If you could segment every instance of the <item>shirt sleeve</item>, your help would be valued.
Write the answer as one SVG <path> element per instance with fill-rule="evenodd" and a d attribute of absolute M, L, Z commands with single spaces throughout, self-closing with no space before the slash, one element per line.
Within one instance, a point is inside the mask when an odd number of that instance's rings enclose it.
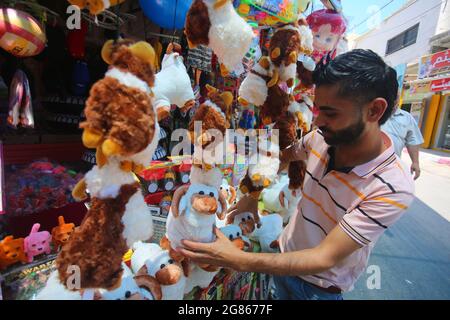
<path fill-rule="evenodd" d="M 410 115 L 409 114 L 410 121 L 409 119 L 408 133 L 407 131 L 406 141 L 406 145 L 409 146 L 413 146 L 420 145 L 424 143 L 424 140 L 420 130 L 414 118 Z"/>
<path fill-rule="evenodd" d="M 363 201 L 353 210 L 345 215 L 339 224 L 342 230 L 356 242 L 363 247 L 369 245 L 374 242 L 383 234 L 386 229 L 392 225 L 404 214 L 414 198 L 413 193 L 402 192 L 397 193 L 379 194 Z"/>

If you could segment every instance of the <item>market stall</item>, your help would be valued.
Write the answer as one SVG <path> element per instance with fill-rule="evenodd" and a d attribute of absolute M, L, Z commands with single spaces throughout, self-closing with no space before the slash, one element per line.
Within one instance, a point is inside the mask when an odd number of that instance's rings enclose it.
<path fill-rule="evenodd" d="M 304 164 L 299 160 L 279 175 L 279 154 L 312 129 L 314 88 L 311 74 L 322 57 L 333 58 L 347 27 L 339 1 L 322 1 L 326 9 L 313 11 L 309 1 L 286 0 L 256 1 L 167 0 L 163 1 L 104 1 L 98 6 L 86 1 L 72 0 L 55 2 L 42 0 L 24 4 L 19 0 L 0 5 L 0 45 L 2 52 L 0 74 L 5 84 L 0 94 L 2 117 L 1 137 L 3 150 L 1 195 L 4 199 L 0 212 L 0 295 L 5 299 L 123 299 L 125 291 L 146 299 L 269 299 L 270 275 L 241 273 L 212 266 L 191 263 L 174 252 L 182 239 L 204 242 L 215 241 L 212 226 L 216 225 L 238 248 L 251 252 L 278 252 L 277 239 L 301 198 Z M 230 215 L 226 211 L 245 194 L 259 200 L 259 212 Z M 80 288 L 68 288 L 67 268 L 76 264 L 81 271 Z M 325 46 L 317 39 L 328 32 L 334 43 Z M 175 271 L 177 276 L 168 282 L 161 279 Z M 4 26 L 6 20 L 18 22 L 12 29 Z M 68 20 L 79 26 L 70 29 Z"/>

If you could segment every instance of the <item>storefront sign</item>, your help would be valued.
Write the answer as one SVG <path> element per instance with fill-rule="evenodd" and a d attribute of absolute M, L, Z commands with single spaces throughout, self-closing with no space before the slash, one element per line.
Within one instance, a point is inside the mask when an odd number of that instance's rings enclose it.
<path fill-rule="evenodd" d="M 450 90 L 450 77 L 449 77 L 441 79 L 432 81 L 431 84 L 431 91 L 434 92 L 438 92 L 443 91 Z"/>
<path fill-rule="evenodd" d="M 450 72 L 450 49 L 430 55 L 424 56 L 419 59 L 419 73 L 418 78 L 421 79 L 429 77 L 432 77 Z"/>

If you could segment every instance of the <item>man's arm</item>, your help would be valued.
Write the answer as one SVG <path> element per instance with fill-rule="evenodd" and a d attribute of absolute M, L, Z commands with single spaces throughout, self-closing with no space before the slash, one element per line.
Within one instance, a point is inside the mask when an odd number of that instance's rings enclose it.
<path fill-rule="evenodd" d="M 411 174 L 414 174 L 414 180 L 418 179 L 420 176 L 421 172 L 419 160 L 419 145 L 407 145 L 406 147 L 407 149 L 412 162 L 411 167 Z"/>
<path fill-rule="evenodd" d="M 183 241 L 184 249 L 179 248 L 180 253 L 198 263 L 210 264 L 230 268 L 242 272 L 256 272 L 277 275 L 289 275 L 294 276 L 318 274 L 331 268 L 350 255 L 361 247 L 337 225 L 328 236 L 317 247 L 294 252 L 282 253 L 254 253 L 244 252 L 235 247 L 218 229 L 215 229 L 217 237 L 216 243 L 199 243 L 188 241 Z"/>

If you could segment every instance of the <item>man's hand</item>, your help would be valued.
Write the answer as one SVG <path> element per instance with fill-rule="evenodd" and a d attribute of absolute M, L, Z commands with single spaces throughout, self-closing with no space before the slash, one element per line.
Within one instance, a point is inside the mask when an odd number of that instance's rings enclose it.
<path fill-rule="evenodd" d="M 419 163 L 415 162 L 413 162 L 411 166 L 411 174 L 415 175 L 414 176 L 414 180 L 416 180 L 420 177 L 421 171 Z"/>
<path fill-rule="evenodd" d="M 185 240 L 182 241 L 184 248 L 177 248 L 176 250 L 187 258 L 199 264 L 206 264 L 239 270 L 239 263 L 241 260 L 244 252 L 239 249 L 216 227 L 214 227 L 214 232 L 217 237 L 216 241 L 212 243 L 201 243 Z"/>

